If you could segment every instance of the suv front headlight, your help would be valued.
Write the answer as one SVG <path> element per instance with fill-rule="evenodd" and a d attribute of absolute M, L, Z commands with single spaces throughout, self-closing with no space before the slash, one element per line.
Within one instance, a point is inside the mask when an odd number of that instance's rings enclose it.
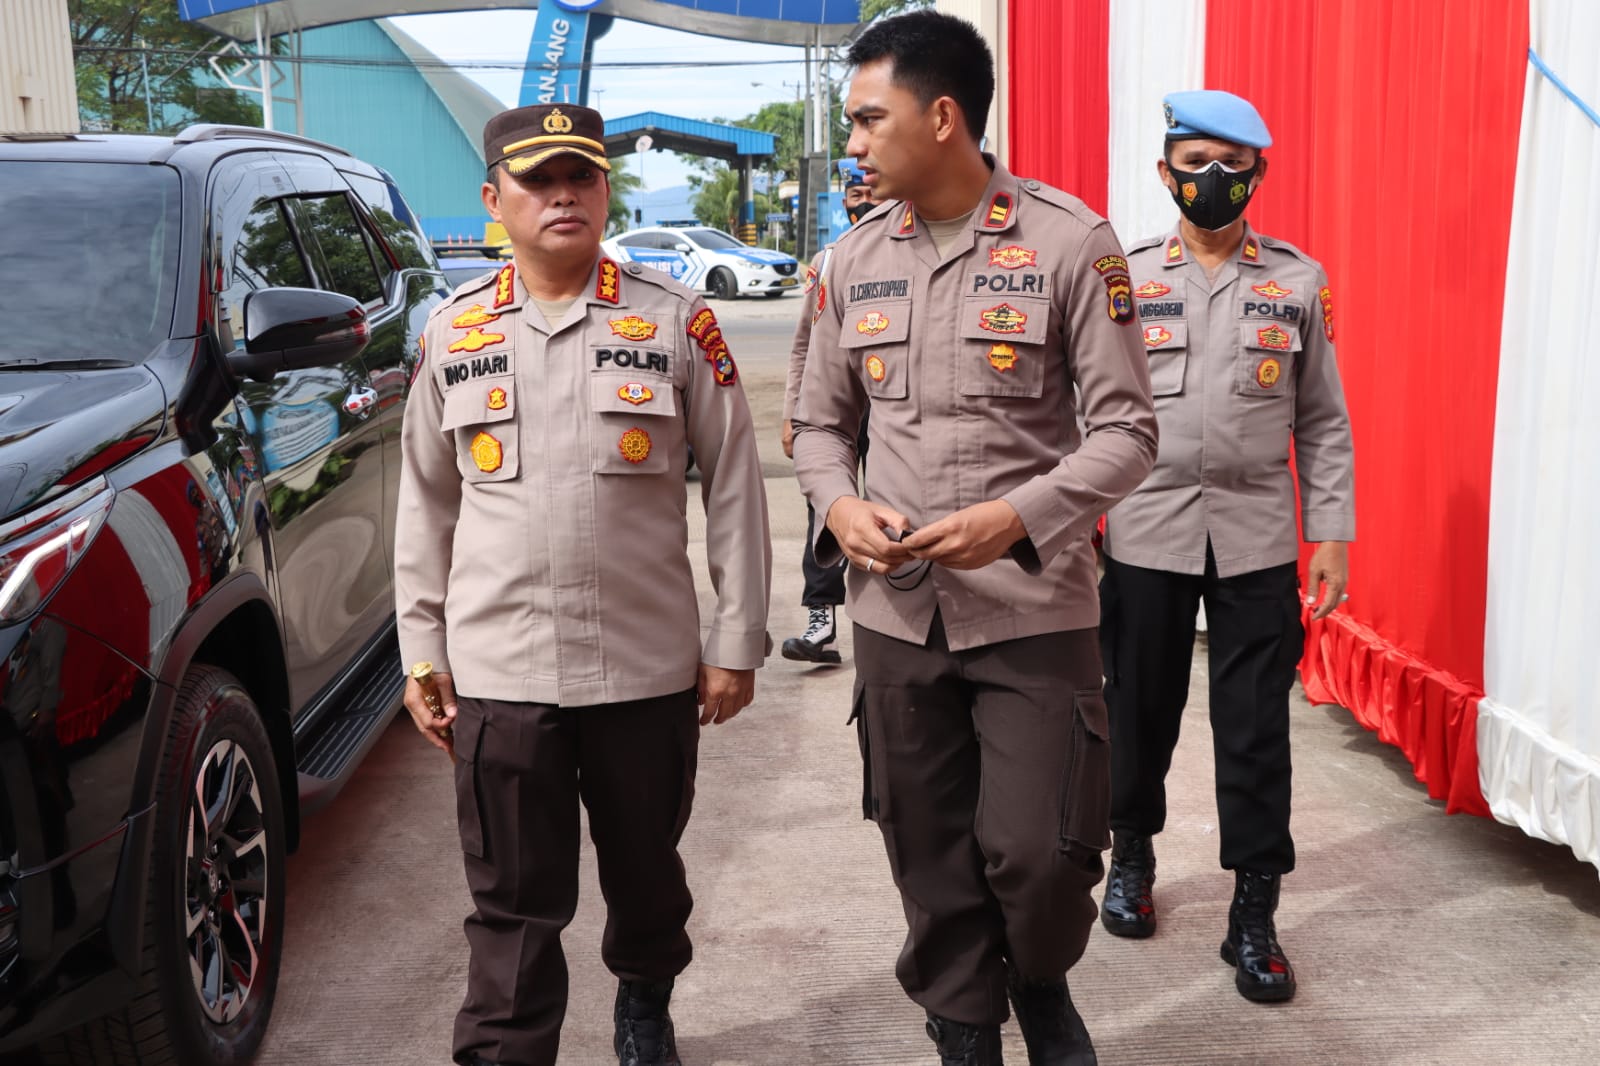
<path fill-rule="evenodd" d="M 30 615 L 64 581 L 102 527 L 116 495 L 104 477 L 97 477 L 64 495 L 0 526 L 0 626 L 16 623 Z"/>

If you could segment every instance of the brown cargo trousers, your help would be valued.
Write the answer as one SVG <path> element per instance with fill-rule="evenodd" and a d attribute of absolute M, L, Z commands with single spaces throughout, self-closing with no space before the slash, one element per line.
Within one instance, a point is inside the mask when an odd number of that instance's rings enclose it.
<path fill-rule="evenodd" d="M 908 924 L 908 934 L 896 966 L 897 977 L 912 1001 L 942 1017 L 969 1024 L 997 1024 L 1007 1019 L 1006 961 L 1029 979 L 1059 978 L 1082 957 L 1097 912 L 1091 891 L 1103 876 L 1110 797 L 1108 726 L 1096 629 L 1055 632 L 952 653 L 937 615 L 926 646 L 917 645 L 854 626 L 857 679 L 854 715 L 864 762 L 863 815 L 879 824 Z"/>
<path fill-rule="evenodd" d="M 568 971 L 559 938 L 576 913 L 579 884 L 579 800 L 587 810 L 607 916 L 601 947 L 602 961 L 618 978 L 659 983 L 685 970 L 693 954 L 686 926 L 693 904 L 677 848 L 689 818 L 694 792 L 699 730 L 695 691 L 688 692 L 624 703 L 569 708 L 461 697 L 455 730 L 457 810 L 467 880 L 475 908 L 464 924 L 470 951 L 466 995 L 454 1027 L 454 1056 L 459 1063 L 472 1054 L 510 1066 L 555 1066 L 568 994 Z"/>

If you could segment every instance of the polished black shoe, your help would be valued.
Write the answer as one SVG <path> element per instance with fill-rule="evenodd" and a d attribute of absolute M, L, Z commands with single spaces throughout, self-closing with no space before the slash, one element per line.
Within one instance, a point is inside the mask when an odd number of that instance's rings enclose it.
<path fill-rule="evenodd" d="M 837 638 L 834 607 L 830 605 L 809 606 L 808 626 L 803 635 L 786 639 L 781 647 L 781 654 L 786 659 L 819 663 L 841 663 L 842 659 L 839 652 L 831 646 Z"/>
<path fill-rule="evenodd" d="M 670 979 L 662 983 L 620 980 L 614 1010 L 614 1048 L 621 1066 L 682 1066 L 675 1044 L 675 1032 L 668 1008 L 674 982 Z"/>
<path fill-rule="evenodd" d="M 1221 945 L 1221 959 L 1236 967 L 1236 986 L 1241 995 L 1254 1002 L 1279 1002 L 1291 999 L 1297 989 L 1292 968 L 1276 938 L 1274 915 L 1278 904 L 1281 875 L 1236 871 L 1236 888 L 1230 909 L 1227 937 Z"/>
<path fill-rule="evenodd" d="M 1147 938 L 1155 933 L 1157 922 L 1153 899 L 1153 887 L 1156 865 L 1152 839 L 1146 836 L 1124 836 L 1115 833 L 1112 856 L 1101 912 L 1101 923 L 1109 933 L 1125 938 Z"/>
<path fill-rule="evenodd" d="M 950 1020 L 929 1012 L 925 1031 L 935 1043 L 940 1056 L 940 1066 L 1004 1066 L 999 1025 L 973 1025 Z"/>
<path fill-rule="evenodd" d="M 1097 1058 L 1087 1028 L 1073 1005 L 1065 979 L 1033 980 L 1023 978 L 1014 968 L 1008 967 L 1007 990 L 1028 1054 L 1030 1066 L 1097 1066 Z"/>

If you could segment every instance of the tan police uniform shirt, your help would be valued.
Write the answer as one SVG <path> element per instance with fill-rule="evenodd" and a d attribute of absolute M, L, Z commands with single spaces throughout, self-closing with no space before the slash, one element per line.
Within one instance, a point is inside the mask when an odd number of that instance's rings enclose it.
<path fill-rule="evenodd" d="M 806 271 L 803 292 L 803 307 L 793 341 L 787 371 L 783 410 L 783 420 L 791 421 L 798 398 L 810 340 L 813 317 L 810 307 L 821 272 L 833 247 L 831 243 L 814 255 Z"/>
<path fill-rule="evenodd" d="M 870 400 L 872 465 L 861 496 L 903 512 L 917 528 L 977 503 L 1003 498 L 1019 513 L 1028 535 L 1008 556 L 975 571 L 933 567 L 919 586 L 850 569 L 847 606 L 854 621 L 888 636 L 923 644 L 937 609 L 953 650 L 1098 624 L 1097 582 L 1090 533 L 1103 511 L 1135 487 L 1155 460 L 1157 432 L 1125 259 L 1109 224 L 1073 197 L 1034 181 L 1021 181 L 998 165 L 965 232 L 940 257 L 914 206 L 900 202 L 860 222 L 838 240 L 814 295 L 815 322 L 796 414 L 795 466 L 803 489 L 820 516 L 842 496 L 857 495 L 855 441 L 863 408 Z M 819 522 L 816 556 L 824 565 L 841 557 L 831 533 Z"/>
<path fill-rule="evenodd" d="M 1256 234 L 1247 226 L 1239 252 L 1211 280 L 1175 232 L 1135 244 L 1129 256 L 1161 431 L 1161 452 L 1150 478 L 1108 514 L 1104 550 L 1121 563 L 1179 573 L 1203 574 L 1209 537 L 1219 576 L 1227 577 L 1297 561 L 1294 482 L 1289 465 L 1291 438 L 1299 477 L 1301 526 L 1306 541 L 1351 541 L 1355 537 L 1352 436 L 1335 357 L 1333 304 L 1326 274 L 1318 263 L 1287 242 Z"/>
<path fill-rule="evenodd" d="M 702 300 L 664 274 L 600 258 L 583 296 L 553 325 L 538 313 L 512 266 L 460 289 L 431 315 L 425 331 L 425 356 L 405 413 L 396 556 L 397 605 L 403 662 L 430 660 L 452 675 L 457 691 L 473 697 L 563 705 L 611 703 L 669 694 L 694 686 L 700 662 L 729 669 L 757 668 L 766 654 L 771 553 L 763 484 L 749 410 L 722 332 Z M 706 546 L 717 604 L 702 648 L 687 539 L 687 448 L 693 447 L 707 518 Z"/>

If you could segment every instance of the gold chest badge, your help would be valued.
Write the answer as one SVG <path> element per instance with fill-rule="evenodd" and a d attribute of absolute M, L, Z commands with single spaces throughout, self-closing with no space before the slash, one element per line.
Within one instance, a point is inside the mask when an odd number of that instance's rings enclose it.
<path fill-rule="evenodd" d="M 1281 374 L 1281 363 L 1274 357 L 1268 357 L 1258 365 L 1256 373 L 1257 384 L 1264 389 L 1271 389 L 1278 381 Z"/>
<path fill-rule="evenodd" d="M 1289 349 L 1291 344 L 1291 336 L 1276 324 L 1257 330 L 1258 341 L 1263 348 L 1274 350 L 1285 351 Z"/>
<path fill-rule="evenodd" d="M 653 391 L 641 383 L 635 382 L 629 382 L 620 387 L 617 394 L 620 399 L 636 406 L 646 403 L 654 398 Z"/>
<path fill-rule="evenodd" d="M 451 322 L 452 328 L 467 329 L 488 324 L 497 320 L 502 316 L 498 314 L 490 313 L 480 304 L 475 303 L 455 317 Z"/>
<path fill-rule="evenodd" d="M 616 320 L 608 320 L 608 324 L 613 334 L 634 341 L 640 341 L 654 338 L 658 330 L 657 324 L 646 320 L 637 315 L 630 315 L 624 318 Z"/>
<path fill-rule="evenodd" d="M 450 353 L 475 353 L 488 347 L 505 341 L 506 337 L 500 334 L 486 332 L 480 328 L 474 326 L 467 335 L 450 344 L 446 350 Z"/>
<path fill-rule="evenodd" d="M 470 451 L 475 464 L 481 472 L 490 473 L 501 468 L 503 461 L 503 449 L 500 441 L 487 432 L 479 432 L 472 440 Z"/>
<path fill-rule="evenodd" d="M 1003 373 L 1012 370 L 1017 361 L 1015 350 L 1011 345 L 1003 343 L 996 343 L 991 348 L 987 357 L 989 363 L 998 371 Z"/>
<path fill-rule="evenodd" d="M 887 368 L 882 358 L 875 354 L 867 356 L 864 364 L 866 372 L 873 381 L 882 382 L 886 376 Z"/>
<path fill-rule="evenodd" d="M 619 451 L 625 460 L 634 464 L 643 462 L 649 455 L 652 449 L 652 441 L 647 432 L 639 428 L 632 428 L 623 433 L 618 444 Z"/>
<path fill-rule="evenodd" d="M 890 321 L 888 317 L 879 311 L 870 311 L 857 323 L 856 328 L 859 333 L 869 336 L 875 336 L 888 328 Z"/>
<path fill-rule="evenodd" d="M 980 328 L 992 332 L 1006 334 L 1020 333 L 1024 331 L 1028 315 L 1005 302 L 995 307 L 984 310 L 980 315 Z"/>
<path fill-rule="evenodd" d="M 508 401 L 508 397 L 505 389 L 498 387 L 490 389 L 487 400 L 487 406 L 489 410 L 499 411 L 505 409 Z"/>

